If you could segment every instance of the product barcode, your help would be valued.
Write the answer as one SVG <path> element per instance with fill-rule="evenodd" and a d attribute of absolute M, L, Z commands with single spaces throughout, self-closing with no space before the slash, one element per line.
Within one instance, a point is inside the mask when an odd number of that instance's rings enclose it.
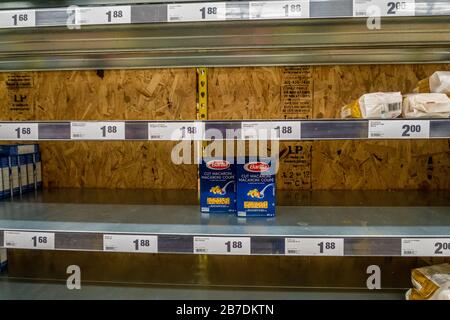
<path fill-rule="evenodd" d="M 83 137 L 83 134 L 73 134 L 73 137 L 78 137 L 76 138 L 80 137 Z"/>
<path fill-rule="evenodd" d="M 173 21 L 177 21 L 181 20 L 180 17 L 171 17 L 170 20 Z"/>
<path fill-rule="evenodd" d="M 197 252 L 206 252 L 206 249 L 201 249 L 197 248 L 196 251 Z"/>
<path fill-rule="evenodd" d="M 400 110 L 400 103 L 396 102 L 398 103 L 392 103 L 388 104 L 388 109 L 389 111 L 393 111 Z"/>
<path fill-rule="evenodd" d="M 380 133 L 371 133 L 371 137 L 380 137 L 383 135 Z"/>
<path fill-rule="evenodd" d="M 113 246 L 105 246 L 105 250 L 115 250 L 115 247 Z"/>
<path fill-rule="evenodd" d="M 403 253 L 406 254 L 415 254 L 415 251 L 413 250 L 404 250 Z"/>
<path fill-rule="evenodd" d="M 299 252 L 299 250 L 295 250 L 289 249 L 287 251 L 288 254 L 298 254 Z"/>
<path fill-rule="evenodd" d="M 159 135 L 151 135 L 151 139 L 158 139 L 162 137 Z"/>

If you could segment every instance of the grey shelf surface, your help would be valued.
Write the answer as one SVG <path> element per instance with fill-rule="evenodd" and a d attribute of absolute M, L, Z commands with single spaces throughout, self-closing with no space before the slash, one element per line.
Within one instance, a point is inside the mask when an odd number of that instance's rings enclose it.
<path fill-rule="evenodd" d="M 17 299 L 61 300 L 70 299 L 97 299 L 168 300 L 281 300 L 325 299 L 342 300 L 348 299 L 355 300 L 403 300 L 405 292 L 401 290 L 332 290 L 328 289 L 316 290 L 307 289 L 299 290 L 242 288 L 234 287 L 204 287 L 182 286 L 137 286 L 112 284 L 101 284 L 97 283 L 82 284 L 81 290 L 68 290 L 64 282 L 39 281 L 33 280 L 9 278 L 5 276 L 0 276 L 0 299 L 4 300 Z"/>
<path fill-rule="evenodd" d="M 357 193 L 347 192 L 337 193 L 332 197 L 327 193 L 279 193 L 276 218 L 241 218 L 226 214 L 200 214 L 195 193 L 187 191 L 182 192 L 139 190 L 106 190 L 88 189 L 84 190 L 61 189 L 47 191 L 34 195 L 26 195 L 19 199 L 0 201 L 0 236 L 1 245 L 6 231 L 55 232 L 54 248 L 61 250 L 84 250 L 103 251 L 103 236 L 107 234 L 158 235 L 158 253 L 194 253 L 193 237 L 249 237 L 251 244 L 250 254 L 261 255 L 285 255 L 285 238 L 343 239 L 343 248 L 342 256 L 402 256 L 402 238 L 447 238 L 450 234 L 450 195 L 449 191 L 423 192 L 367 192 Z M 332 200 L 342 196 L 339 201 Z"/>
<path fill-rule="evenodd" d="M 244 140 L 248 139 L 255 140 L 259 137 L 268 137 L 283 140 L 352 140 L 375 139 L 429 139 L 450 138 L 450 119 L 434 119 L 363 119 L 353 120 L 331 119 L 309 120 L 258 120 L 224 121 L 215 120 L 205 121 L 129 121 L 119 120 L 97 121 L 34 121 L 10 122 L 0 121 L 0 140 L 72 140 L 76 141 L 87 140 L 180 140 L 182 131 L 189 126 L 197 126 L 198 134 L 190 135 L 186 133 L 185 140 L 222 140 L 229 139 Z M 120 125 L 124 128 L 121 136 L 101 136 L 103 126 Z M 403 126 L 422 125 L 423 130 L 419 133 L 406 132 Z M 17 127 L 30 127 L 31 135 L 23 135 L 17 137 Z M 280 127 L 293 127 L 291 134 L 280 134 Z M 150 135 L 149 125 L 163 125 L 165 129 L 154 129 Z M 258 125 L 249 129 L 242 126 L 249 123 Z M 80 130 L 80 124 L 87 129 Z M 73 124 L 77 125 L 75 130 Z"/>

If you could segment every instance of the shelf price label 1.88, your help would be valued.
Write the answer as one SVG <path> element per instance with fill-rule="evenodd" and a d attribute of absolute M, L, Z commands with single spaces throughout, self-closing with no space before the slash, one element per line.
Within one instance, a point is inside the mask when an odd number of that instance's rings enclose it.
<path fill-rule="evenodd" d="M 36 27 L 35 14 L 35 10 L 15 10 L 17 11 L 5 10 L 7 11 L 0 10 L 0 28 L 7 28 L 30 27 Z"/>
<path fill-rule="evenodd" d="M 4 248 L 31 249 L 44 249 L 53 250 L 55 247 L 55 234 L 46 232 L 35 232 L 13 231 L 4 231 Z"/>
<path fill-rule="evenodd" d="M 158 253 L 158 237 L 149 235 L 130 235 L 108 234 L 103 235 L 103 250 L 113 252 L 124 252 L 147 253 Z"/>
<path fill-rule="evenodd" d="M 429 257 L 433 256 L 442 257 L 450 257 L 450 238 L 403 238 L 401 246 L 401 256 L 416 256 Z"/>
<path fill-rule="evenodd" d="M 203 3 L 188 3 L 172 4 L 168 4 L 167 9 L 168 13 L 168 21 L 171 22 L 203 21 L 224 21 L 226 18 L 226 6 L 224 2 L 205 2 Z"/>
<path fill-rule="evenodd" d="M 344 240 L 341 238 L 285 238 L 285 255 L 313 256 L 319 255 L 326 256 L 344 256 Z"/>
<path fill-rule="evenodd" d="M 0 140 L 38 140 L 38 123 L 32 123 L 18 122 L 16 123 L 0 123 Z"/>
<path fill-rule="evenodd" d="M 251 255 L 251 237 L 206 237 L 200 236 L 198 237 L 194 237 L 193 242 L 193 254 L 213 254 L 236 255 Z"/>
<path fill-rule="evenodd" d="M 430 136 L 430 120 L 369 120 L 368 127 L 368 138 L 373 139 L 428 139 Z"/>
<path fill-rule="evenodd" d="M 71 122 L 71 139 L 76 140 L 125 140 L 125 122 Z"/>
<path fill-rule="evenodd" d="M 303 18 L 310 18 L 310 5 L 309 0 L 298 0 L 296 1 L 261 1 L 249 2 L 249 15 L 250 19 L 280 19 Z"/>
<path fill-rule="evenodd" d="M 149 122 L 148 127 L 149 132 L 148 134 L 149 140 L 163 140 L 167 141 L 188 140 L 203 140 L 204 134 L 204 123 L 195 121 L 193 122 Z"/>
<path fill-rule="evenodd" d="M 257 140 L 261 139 L 274 140 L 280 139 L 281 140 L 301 140 L 301 123 L 298 121 L 292 121 L 286 122 L 280 121 L 256 122 L 252 122 L 242 122 L 241 127 L 241 133 L 242 139 L 247 140 Z"/>
<path fill-rule="evenodd" d="M 101 6 L 99 7 L 89 7 L 77 8 L 76 17 L 76 25 L 98 25 L 121 24 L 131 24 L 131 6 Z"/>
<path fill-rule="evenodd" d="M 383 17 L 396 16 L 415 16 L 415 0 L 353 0 L 353 17 L 378 17 L 385 16 Z"/>

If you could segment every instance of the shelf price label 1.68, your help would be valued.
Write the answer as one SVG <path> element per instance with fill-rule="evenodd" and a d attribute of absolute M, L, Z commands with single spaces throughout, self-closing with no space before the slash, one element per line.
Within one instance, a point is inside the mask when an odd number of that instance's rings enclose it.
<path fill-rule="evenodd" d="M 149 135 L 148 133 L 149 140 L 170 140 L 174 141 L 181 140 L 202 140 L 204 135 L 204 123 L 200 122 L 152 122 L 148 124 Z"/>
<path fill-rule="evenodd" d="M 113 252 L 125 252 L 148 253 L 158 253 L 158 236 L 142 235 L 128 235 L 108 234 L 103 235 L 103 250 Z"/>
<path fill-rule="evenodd" d="M 396 16 L 415 16 L 415 0 L 353 0 L 353 17 L 359 17 Z"/>
<path fill-rule="evenodd" d="M 12 11 L 8 10 L 6 11 L 0 10 L 0 28 L 7 28 L 30 27 L 35 27 L 36 24 L 35 19 L 35 10 L 22 10 Z"/>
<path fill-rule="evenodd" d="M 0 140 L 38 140 L 38 123 L 29 123 L 19 122 L 17 123 L 0 123 Z"/>
<path fill-rule="evenodd" d="M 222 21 L 226 19 L 226 7 L 224 2 L 207 2 L 203 3 L 168 4 L 168 21 L 171 22 L 198 21 Z"/>
<path fill-rule="evenodd" d="M 280 121 L 268 122 L 242 122 L 241 127 L 242 134 L 242 139 L 247 140 L 256 140 L 261 139 L 274 140 L 278 139 L 283 140 L 297 140 L 301 139 L 301 123 L 297 121 L 284 122 Z"/>
<path fill-rule="evenodd" d="M 251 237 L 206 237 L 200 236 L 198 237 L 194 237 L 193 242 L 194 250 L 194 254 L 208 254 L 241 255 L 250 255 L 251 251 Z"/>
<path fill-rule="evenodd" d="M 4 231 L 4 244 L 5 248 L 31 249 L 48 249 L 53 250 L 55 247 L 55 233 L 39 232 L 34 232 L 12 231 Z"/>
<path fill-rule="evenodd" d="M 76 140 L 125 140 L 125 122 L 71 122 L 71 139 Z"/>
<path fill-rule="evenodd" d="M 331 256 L 344 256 L 344 240 L 341 238 L 285 238 L 285 255 L 316 256 L 314 255 Z"/>
<path fill-rule="evenodd" d="M 279 19 L 302 18 L 309 18 L 310 15 L 309 0 L 299 0 L 295 1 L 261 1 L 249 2 L 249 15 L 250 19 Z"/>
<path fill-rule="evenodd" d="M 368 138 L 375 139 L 419 139 L 421 138 L 426 139 L 430 137 L 430 120 L 369 120 Z"/>
<path fill-rule="evenodd" d="M 76 16 L 77 18 L 76 25 L 97 25 L 120 24 L 127 24 L 131 23 L 131 6 L 102 6 L 98 7 L 91 7 L 77 8 Z"/>
<path fill-rule="evenodd" d="M 417 256 L 428 257 L 435 256 L 450 257 L 450 238 L 403 238 L 401 246 L 401 256 Z"/>

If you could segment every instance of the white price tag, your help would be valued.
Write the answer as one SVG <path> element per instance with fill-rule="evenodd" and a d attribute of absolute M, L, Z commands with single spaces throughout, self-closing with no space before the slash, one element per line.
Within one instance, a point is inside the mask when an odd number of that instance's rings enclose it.
<path fill-rule="evenodd" d="M 226 19 L 226 7 L 224 2 L 207 2 L 205 3 L 199 3 L 177 4 L 168 4 L 168 21 L 171 22 L 196 21 L 222 21 Z"/>
<path fill-rule="evenodd" d="M 38 140 L 38 123 L 32 123 L 18 122 L 16 123 L 0 123 L 0 140 Z"/>
<path fill-rule="evenodd" d="M 429 138 L 430 134 L 430 120 L 369 120 L 369 124 L 368 137 L 374 139 L 406 139 Z"/>
<path fill-rule="evenodd" d="M 8 11 L 0 10 L 0 28 L 6 28 L 29 27 L 35 27 L 36 24 L 35 19 L 35 10 L 26 10 Z"/>
<path fill-rule="evenodd" d="M 200 122 L 151 122 L 148 127 L 149 131 L 149 140 L 170 140 L 174 141 L 179 140 L 203 140 L 204 134 L 204 123 Z"/>
<path fill-rule="evenodd" d="M 415 0 L 353 0 L 353 17 L 370 17 L 393 16 L 415 16 Z"/>
<path fill-rule="evenodd" d="M 148 253 L 158 253 L 158 236 L 136 235 L 121 235 L 105 234 L 103 237 L 103 245 L 104 251 L 118 252 L 125 252 Z"/>
<path fill-rule="evenodd" d="M 88 7 L 78 8 L 76 14 L 76 25 L 96 25 L 119 24 L 127 24 L 131 23 L 131 6 L 101 6 L 99 7 Z"/>
<path fill-rule="evenodd" d="M 265 1 L 249 2 L 249 15 L 250 19 L 279 19 L 302 18 L 310 18 L 310 5 L 309 0 L 303 0 L 299 1 Z"/>
<path fill-rule="evenodd" d="M 402 239 L 401 250 L 401 256 L 420 256 L 425 257 L 438 256 L 442 256 L 446 257 L 450 256 L 450 238 L 436 238 L 432 239 L 410 238 Z"/>
<path fill-rule="evenodd" d="M 277 139 L 284 140 L 297 140 L 301 139 L 301 123 L 298 121 L 285 122 L 279 121 L 273 121 L 269 122 L 242 122 L 241 127 L 242 132 L 241 135 L 244 140 L 272 139 L 273 140 Z"/>
<path fill-rule="evenodd" d="M 245 255 L 250 255 L 251 251 L 251 241 L 250 237 L 194 237 L 194 254 L 212 254 Z"/>
<path fill-rule="evenodd" d="M 4 231 L 4 244 L 5 248 L 10 248 L 33 249 L 55 249 L 55 233 L 33 232 L 9 231 Z"/>
<path fill-rule="evenodd" d="M 285 255 L 290 255 L 313 256 L 317 255 L 326 256 L 344 256 L 344 240 L 340 238 L 285 238 Z"/>
<path fill-rule="evenodd" d="M 125 140 L 125 122 L 71 122 L 71 139 L 76 140 Z"/>

